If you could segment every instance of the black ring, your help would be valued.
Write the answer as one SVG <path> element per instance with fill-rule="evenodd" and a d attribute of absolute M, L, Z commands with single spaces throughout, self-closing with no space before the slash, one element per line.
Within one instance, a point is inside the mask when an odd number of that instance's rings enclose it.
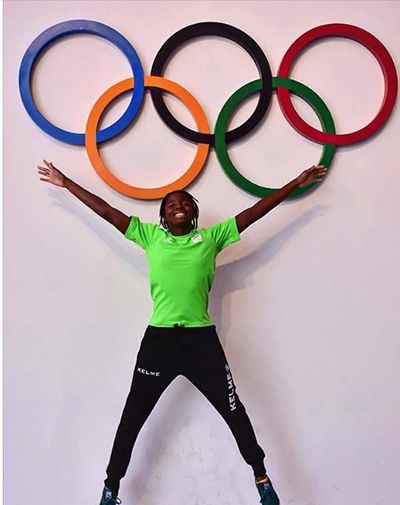
<path fill-rule="evenodd" d="M 227 24 L 215 22 L 204 22 L 187 26 L 174 34 L 163 44 L 156 56 L 151 69 L 151 75 L 162 76 L 168 60 L 181 44 L 196 37 L 211 35 L 224 37 L 235 42 L 246 50 L 257 65 L 262 81 L 262 87 L 257 106 L 250 118 L 240 126 L 233 130 L 226 132 L 226 140 L 227 144 L 243 137 L 256 127 L 265 115 L 271 99 L 273 87 L 271 70 L 267 59 L 264 53 L 255 41 L 248 35 L 237 28 Z M 150 92 L 155 107 L 162 120 L 177 134 L 193 142 L 207 144 L 214 146 L 215 142 L 215 135 L 196 132 L 184 126 L 172 116 L 165 104 L 162 90 L 151 88 Z"/>

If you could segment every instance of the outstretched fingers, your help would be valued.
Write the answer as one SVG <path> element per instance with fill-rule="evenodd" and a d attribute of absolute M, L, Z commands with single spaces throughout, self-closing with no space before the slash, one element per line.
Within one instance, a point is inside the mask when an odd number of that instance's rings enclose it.
<path fill-rule="evenodd" d="M 45 177 L 40 177 L 40 180 L 46 182 L 51 182 L 49 181 L 50 175 L 50 170 L 40 166 L 37 166 L 37 168 L 39 176 L 43 176 Z"/>
<path fill-rule="evenodd" d="M 328 169 L 323 165 L 319 165 L 312 167 L 313 169 L 313 175 L 314 179 L 313 182 L 321 182 L 326 174 L 327 174 Z"/>
<path fill-rule="evenodd" d="M 43 159 L 43 163 L 50 169 L 50 168 L 54 168 L 54 167 L 51 162 L 46 161 L 48 160 Z"/>
<path fill-rule="evenodd" d="M 50 183 L 60 187 L 65 187 L 66 179 L 64 175 L 50 162 L 43 160 L 44 166 L 37 166 L 38 173 L 42 181 Z"/>
<path fill-rule="evenodd" d="M 44 176 L 39 178 L 41 179 L 39 180 L 46 182 L 51 182 L 51 172 L 54 168 L 54 167 L 51 162 L 47 162 L 49 161 L 43 159 L 43 163 L 47 166 L 45 167 L 38 165 L 37 168 L 39 176 Z"/>

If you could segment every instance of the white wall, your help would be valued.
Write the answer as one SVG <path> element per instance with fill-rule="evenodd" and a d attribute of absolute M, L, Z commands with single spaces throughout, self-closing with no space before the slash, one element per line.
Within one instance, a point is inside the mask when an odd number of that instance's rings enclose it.
<path fill-rule="evenodd" d="M 34 38 L 51 25 L 69 19 L 86 18 L 106 23 L 122 33 L 135 47 L 148 74 L 159 47 L 178 29 L 199 21 L 221 21 L 239 27 L 260 43 L 276 76 L 282 56 L 293 41 L 310 28 L 330 22 L 349 22 L 372 32 L 388 48 L 398 67 L 400 60 L 400 2 L 231 2 L 5 1 L 4 91 L 5 99 L 4 175 L 5 187 L 5 504 L 98 504 L 113 438 L 129 387 L 136 353 L 151 312 L 145 255 L 65 191 L 40 183 L 34 167 L 46 157 L 72 178 L 123 211 L 149 221 L 157 221 L 159 202 L 134 201 L 113 191 L 93 171 L 84 148 L 63 144 L 39 130 L 24 110 L 18 92 L 18 70 L 23 53 Z M 211 297 L 211 314 L 218 328 L 241 395 L 267 457 L 267 466 L 285 505 L 398 504 L 399 433 L 399 222 L 398 113 L 396 109 L 382 132 L 361 144 L 338 149 L 329 177 L 315 192 L 299 200 L 287 202 L 243 234 L 242 241 L 222 253 Z M 225 424 L 190 384 L 180 377 L 165 394 L 141 434 L 120 493 L 124 503 L 155 504 L 247 505 L 259 503 L 250 468 L 244 463 Z M 33 81 L 34 96 L 45 115 L 60 126 L 82 132 L 93 102 L 111 85 L 130 76 L 129 65 L 117 49 L 102 39 L 84 35 L 67 38 L 52 46 L 40 60 Z M 332 39 L 316 44 L 301 56 L 291 76 L 315 89 L 326 101 L 341 133 L 359 129 L 374 117 L 383 97 L 383 79 L 377 62 L 365 48 L 348 40 Z M 142 112 L 134 127 L 102 148 L 102 156 L 115 173 L 130 183 L 147 186 L 176 179 L 193 158 L 196 147 L 176 136 L 159 120 L 148 94 Z M 258 76 L 254 63 L 242 49 L 226 40 L 213 38 L 192 43 L 176 54 L 165 74 L 191 91 L 203 106 L 212 127 L 223 104 L 235 89 Z M 233 147 L 230 153 L 243 172 L 260 184 L 280 186 L 317 161 L 322 147 L 304 139 L 286 123 L 274 96 L 268 117 L 256 132 Z M 215 152 L 211 152 L 205 171 L 188 189 L 200 200 L 202 227 L 229 217 L 257 201 L 233 185 L 219 167 Z M 190 114 L 172 97 L 167 101 L 176 116 L 191 124 Z M 233 125 L 242 122 L 256 105 L 255 97 L 235 115 Z M 306 120 L 317 126 L 317 118 L 298 98 L 294 101 Z M 107 115 L 106 124 L 121 114 L 128 99 L 122 99 Z"/>

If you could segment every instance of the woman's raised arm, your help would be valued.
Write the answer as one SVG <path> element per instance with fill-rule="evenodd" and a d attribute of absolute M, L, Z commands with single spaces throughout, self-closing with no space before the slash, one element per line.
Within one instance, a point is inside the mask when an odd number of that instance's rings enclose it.
<path fill-rule="evenodd" d="M 320 182 L 327 172 L 327 168 L 322 165 L 314 166 L 304 171 L 295 179 L 273 193 L 263 198 L 250 208 L 246 209 L 236 216 L 236 221 L 239 233 L 245 230 L 249 226 L 264 216 L 285 199 L 297 188 L 302 187 L 315 182 Z"/>
<path fill-rule="evenodd" d="M 59 187 L 65 188 L 77 198 L 97 214 L 117 228 L 121 233 L 125 234 L 131 219 L 123 213 L 112 207 L 106 202 L 100 198 L 86 190 L 67 177 L 50 162 L 43 160 L 46 167 L 38 166 L 37 168 L 40 176 L 40 180 L 47 182 Z"/>

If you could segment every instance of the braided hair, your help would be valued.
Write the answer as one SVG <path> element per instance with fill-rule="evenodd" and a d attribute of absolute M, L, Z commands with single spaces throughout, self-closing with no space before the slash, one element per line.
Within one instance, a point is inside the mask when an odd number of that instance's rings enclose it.
<path fill-rule="evenodd" d="M 178 192 L 180 193 L 184 193 L 187 197 L 191 204 L 194 216 L 191 222 L 192 229 L 197 229 L 198 227 L 199 208 L 197 204 L 198 200 L 191 195 L 191 194 L 184 190 L 175 190 L 165 195 L 161 203 L 159 215 L 160 215 L 160 224 L 166 231 L 169 227 L 167 221 L 165 221 L 165 206 L 168 198 L 171 195 Z"/>

